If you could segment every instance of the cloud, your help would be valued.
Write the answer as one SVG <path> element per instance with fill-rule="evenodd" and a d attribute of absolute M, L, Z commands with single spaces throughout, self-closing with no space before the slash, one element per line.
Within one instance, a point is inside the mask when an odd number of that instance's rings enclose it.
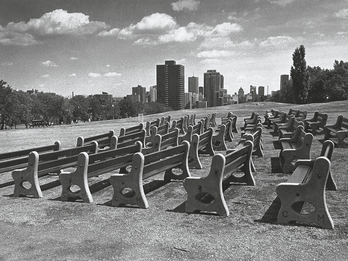
<path fill-rule="evenodd" d="M 76 77 L 77 76 L 76 73 L 73 73 L 68 76 L 70 77 Z"/>
<path fill-rule="evenodd" d="M 289 36 L 277 36 L 275 37 L 270 37 L 268 38 L 264 41 L 259 44 L 260 47 L 274 47 L 283 46 L 287 44 L 296 42 L 297 41 L 293 38 Z"/>
<path fill-rule="evenodd" d="M 169 30 L 175 29 L 177 26 L 175 19 L 171 16 L 164 13 L 155 13 L 148 16 L 144 17 L 141 21 L 136 24 L 132 24 L 129 26 L 120 30 L 118 34 L 120 38 L 130 38 L 134 36 L 134 35 L 149 34 L 161 34 L 168 31 Z"/>
<path fill-rule="evenodd" d="M 210 51 L 205 51 L 199 52 L 196 56 L 199 58 L 206 58 L 210 59 L 213 58 L 217 58 L 228 57 L 234 55 L 235 53 L 231 51 L 219 50 L 208 50 Z"/>
<path fill-rule="evenodd" d="M 79 60 L 79 58 L 75 57 L 70 57 L 70 60 Z"/>
<path fill-rule="evenodd" d="M 335 13 L 335 16 L 339 18 L 348 18 L 348 9 L 343 9 Z"/>
<path fill-rule="evenodd" d="M 216 25 L 214 29 L 211 32 L 212 35 L 222 37 L 227 36 L 233 33 L 239 32 L 243 30 L 241 26 L 239 24 L 235 23 L 224 22 L 224 23 Z"/>
<path fill-rule="evenodd" d="M 4 62 L 0 64 L 3 66 L 12 66 L 15 64 L 12 62 Z"/>
<path fill-rule="evenodd" d="M 90 73 L 87 75 L 91 78 L 98 78 L 102 76 L 100 73 Z"/>
<path fill-rule="evenodd" d="M 44 62 L 42 62 L 42 64 L 43 66 L 48 67 L 57 67 L 59 66 L 55 63 L 49 60 L 48 60 Z"/>
<path fill-rule="evenodd" d="M 89 20 L 89 16 L 82 13 L 68 13 L 66 10 L 58 9 L 51 12 L 46 13 L 39 18 L 33 18 L 26 22 L 22 21 L 18 22 L 10 22 L 4 27 L 0 28 L 0 43 L 6 45 L 17 45 L 26 46 L 40 43 L 34 37 L 38 35 L 42 36 L 49 35 L 86 35 L 93 34 L 106 29 L 108 26 L 103 22 Z"/>
<path fill-rule="evenodd" d="M 283 7 L 284 7 L 290 4 L 295 1 L 297 0 L 268 0 L 270 3 L 279 5 Z"/>
<path fill-rule="evenodd" d="M 105 31 L 105 30 L 101 32 L 98 33 L 97 36 L 105 37 L 110 36 L 117 36 L 120 31 L 120 29 L 118 28 L 114 28 L 108 31 Z"/>
<path fill-rule="evenodd" d="M 109 77 L 115 77 L 122 76 L 122 74 L 115 72 L 110 72 L 106 73 L 102 76 Z"/>
<path fill-rule="evenodd" d="M 174 11 L 181 11 L 186 9 L 190 11 L 194 11 L 197 10 L 200 3 L 200 1 L 192 0 L 180 0 L 176 2 L 174 2 L 171 4 Z"/>
<path fill-rule="evenodd" d="M 40 77 L 44 78 L 49 78 L 51 76 L 49 74 L 45 74 Z"/>
<path fill-rule="evenodd" d="M 200 64 L 209 65 L 217 65 L 221 63 L 221 60 L 217 59 L 206 59 L 204 60 L 203 60 L 199 62 Z"/>

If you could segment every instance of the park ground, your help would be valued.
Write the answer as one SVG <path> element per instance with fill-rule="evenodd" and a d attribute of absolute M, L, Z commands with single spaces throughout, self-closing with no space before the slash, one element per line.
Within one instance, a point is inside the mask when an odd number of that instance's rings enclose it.
<path fill-rule="evenodd" d="M 13 189 L 11 173 L 1 174 L 0 179 L 0 260 L 347 260 L 348 252 L 348 191 L 347 162 L 348 148 L 335 148 L 332 158 L 331 169 L 339 190 L 326 192 L 327 205 L 335 226 L 333 230 L 322 229 L 304 225 L 277 225 L 276 220 L 279 205 L 276 201 L 275 186 L 280 183 L 287 180 L 290 175 L 281 173 L 272 160 L 278 156 L 280 150 L 274 149 L 274 142 L 279 138 L 271 135 L 271 130 L 263 129 L 264 158 L 254 158 L 256 170 L 253 174 L 256 181 L 256 186 L 233 185 L 225 186 L 224 196 L 231 214 L 227 217 L 218 216 L 212 213 L 188 214 L 183 211 L 187 195 L 181 181 L 163 182 L 163 175 L 158 175 L 145 182 L 146 196 L 149 202 L 149 209 L 128 206 L 124 207 L 111 207 L 110 202 L 113 191 L 108 182 L 109 175 L 100 176 L 89 181 L 92 186 L 94 202 L 90 204 L 78 202 L 60 202 L 61 189 L 57 177 L 39 178 L 44 197 L 40 199 L 13 197 Z M 115 120 L 38 128 L 0 131 L 0 153 L 61 142 L 63 148 L 74 147 L 78 136 L 86 137 L 107 132 L 112 129 L 118 134 L 121 127 L 133 126 L 139 123 L 140 117 Z M 240 131 L 244 117 L 249 117 L 253 111 L 263 114 L 273 108 L 287 112 L 290 108 L 307 110 L 309 119 L 316 110 L 328 114 L 328 124 L 333 124 L 341 113 L 348 118 L 348 101 L 317 104 L 299 105 L 265 102 L 244 104 L 211 108 L 179 111 L 144 116 L 144 122 L 170 114 L 174 120 L 184 115 L 196 113 L 198 120 L 210 113 L 217 113 L 218 121 L 230 111 L 238 116 L 237 126 Z M 212 157 L 203 155 L 202 160 L 203 170 L 191 170 L 191 176 L 203 176 L 208 173 Z M 312 158 L 319 157 L 323 135 L 316 135 L 313 143 L 311 153 Z M 240 134 L 236 133 L 233 142 L 228 143 L 229 148 L 235 147 L 240 138 Z"/>

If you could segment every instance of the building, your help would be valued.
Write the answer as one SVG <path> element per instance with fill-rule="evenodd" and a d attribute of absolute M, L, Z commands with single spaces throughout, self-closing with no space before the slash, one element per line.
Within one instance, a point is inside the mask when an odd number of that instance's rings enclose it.
<path fill-rule="evenodd" d="M 146 101 L 146 88 L 141 86 L 141 85 L 136 86 L 138 87 L 132 87 L 132 95 L 136 96 L 140 96 L 139 97 L 138 101 L 142 103 L 145 103 Z"/>
<path fill-rule="evenodd" d="M 174 110 L 180 110 L 185 107 L 184 100 L 184 65 L 177 65 L 175 61 L 165 61 L 165 65 L 157 65 L 157 101 L 166 105 L 170 107 Z"/>
<path fill-rule="evenodd" d="M 208 70 L 204 75 L 204 96 L 207 102 L 207 107 L 213 107 L 217 106 L 226 105 L 227 103 L 227 90 L 224 89 L 224 77 L 220 73 L 215 70 Z"/>
<path fill-rule="evenodd" d="M 185 94 L 185 109 L 192 109 L 192 93 L 190 92 L 186 93 Z"/>
<path fill-rule="evenodd" d="M 150 87 L 149 96 L 149 102 L 156 102 L 157 100 L 157 86 L 152 86 Z"/>
<path fill-rule="evenodd" d="M 102 92 L 102 94 L 97 94 L 93 95 L 95 97 L 99 100 L 101 104 L 105 105 L 106 104 L 111 104 L 113 100 L 113 99 L 112 95 L 107 93 L 108 92 Z"/>
<path fill-rule="evenodd" d="M 258 95 L 261 101 L 264 101 L 265 95 L 265 87 L 263 86 L 259 86 L 258 89 Z"/>
<path fill-rule="evenodd" d="M 244 94 L 245 96 L 243 88 L 241 86 L 238 91 L 238 103 L 241 103 L 245 101 L 245 99 Z"/>
<path fill-rule="evenodd" d="M 188 92 L 191 92 L 193 94 L 199 94 L 198 77 L 192 76 L 193 77 L 188 77 Z"/>
<path fill-rule="evenodd" d="M 289 75 L 281 75 L 280 78 L 280 90 L 282 90 L 288 83 L 289 79 Z"/>
<path fill-rule="evenodd" d="M 257 95 L 256 88 L 257 90 L 256 86 L 254 86 L 250 85 L 250 93 L 252 97 L 252 101 L 255 102 L 253 101 L 257 101 Z"/>

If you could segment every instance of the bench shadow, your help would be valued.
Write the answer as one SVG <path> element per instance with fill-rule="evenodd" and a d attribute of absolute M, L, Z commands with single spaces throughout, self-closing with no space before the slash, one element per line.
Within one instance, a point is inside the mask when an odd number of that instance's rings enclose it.
<path fill-rule="evenodd" d="M 169 183 L 170 183 L 170 181 L 160 180 L 154 180 L 150 182 L 143 185 L 144 193 L 147 194 L 164 186 Z M 111 206 L 112 199 L 108 201 L 103 203 L 98 204 L 96 205 L 107 206 Z M 137 206 L 127 205 L 119 206 L 119 207 L 132 208 L 140 208 Z M 132 192 L 128 192 L 124 194 L 125 196 L 130 195 L 132 195 Z M 109 183 L 111 186 L 110 182 Z"/>
<path fill-rule="evenodd" d="M 274 173 L 282 173 L 282 168 L 279 157 L 271 157 L 271 172 Z"/>
<path fill-rule="evenodd" d="M 279 150 L 277 149 L 281 149 L 281 145 L 279 141 L 280 140 L 277 140 L 273 141 L 273 143 L 274 149 Z"/>
<path fill-rule="evenodd" d="M 281 202 L 278 196 L 276 198 L 261 218 L 257 220 L 253 220 L 256 222 L 265 223 L 276 223 L 277 221 L 277 217 L 281 206 Z"/>
<path fill-rule="evenodd" d="M 6 187 L 9 186 L 14 185 L 14 181 L 11 181 L 7 182 L 0 184 L 0 188 Z"/>
<path fill-rule="evenodd" d="M 280 135 L 276 132 L 272 131 L 268 132 L 274 137 L 278 136 Z"/>

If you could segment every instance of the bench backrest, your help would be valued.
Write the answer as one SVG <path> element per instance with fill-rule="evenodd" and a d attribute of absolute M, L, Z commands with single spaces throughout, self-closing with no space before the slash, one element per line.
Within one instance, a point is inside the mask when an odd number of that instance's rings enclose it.
<path fill-rule="evenodd" d="M 129 146 L 133 144 L 137 141 L 140 141 L 143 145 L 144 147 L 145 142 L 146 132 L 143 128 L 141 131 L 137 132 L 127 135 L 118 137 L 117 144 L 117 148 L 121 148 Z"/>
<path fill-rule="evenodd" d="M 146 135 L 150 135 L 150 131 L 152 126 L 156 126 L 158 127 L 160 123 L 160 119 L 159 118 L 155 119 L 157 120 L 151 121 L 146 122 L 146 128 L 145 126 L 146 134 Z"/>
<path fill-rule="evenodd" d="M 110 137 L 115 136 L 115 134 L 114 130 L 111 130 L 107 133 L 101 134 L 85 138 L 81 137 L 81 136 L 77 138 L 77 147 L 82 146 L 93 141 L 104 140 L 102 139 L 108 138 L 112 138 Z"/>
<path fill-rule="evenodd" d="M 138 132 L 143 129 L 144 129 L 144 124 L 142 123 L 139 124 L 131 127 L 125 128 L 122 127 L 120 130 L 120 135 L 118 136 L 122 136 L 133 133 Z"/>
<path fill-rule="evenodd" d="M 342 129 L 348 129 L 348 118 L 345 118 L 343 116 L 341 121 L 340 128 Z"/>
<path fill-rule="evenodd" d="M 212 139 L 214 131 L 212 127 L 211 127 L 201 134 L 198 134 L 196 133 L 192 135 L 192 143 L 193 143 L 197 144 L 198 150 L 199 150 L 206 147 L 210 142 L 210 147 L 213 148 L 212 143 Z"/>

